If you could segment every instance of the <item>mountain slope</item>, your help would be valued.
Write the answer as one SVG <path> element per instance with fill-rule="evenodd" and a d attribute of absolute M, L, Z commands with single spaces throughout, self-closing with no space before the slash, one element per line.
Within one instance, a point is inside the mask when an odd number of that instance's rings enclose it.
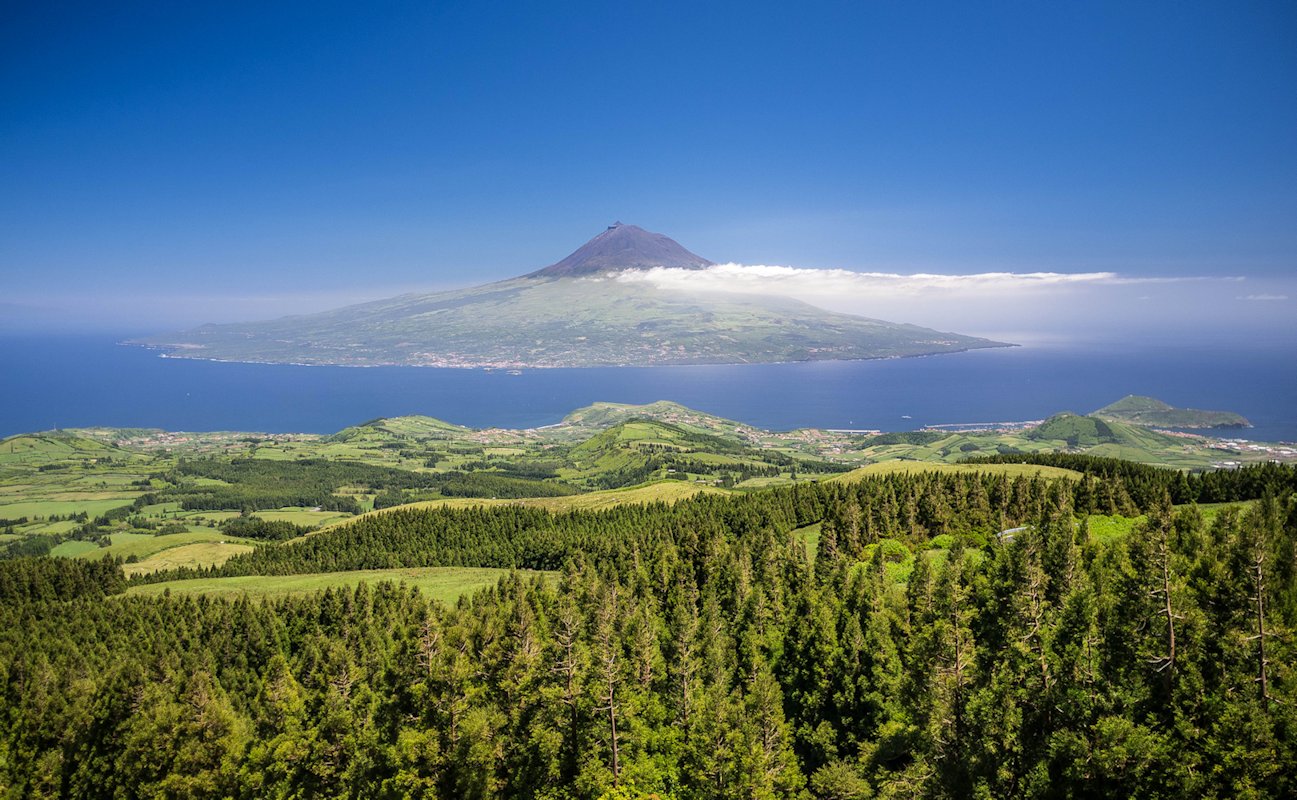
<path fill-rule="evenodd" d="M 1025 435 L 1030 440 L 1060 442 L 1072 447 L 1094 447 L 1109 445 L 1147 450 L 1169 447 L 1179 447 L 1183 443 L 1180 439 L 1119 420 L 1107 420 L 1094 416 L 1081 416 L 1065 412 L 1051 417 L 1038 426 L 1027 431 Z"/>
<path fill-rule="evenodd" d="M 662 267 L 701 269 L 714 264 L 694 254 L 664 235 L 649 232 L 637 226 L 617 222 L 562 260 L 526 277 L 569 277 L 594 274 L 608 270 L 643 269 Z"/>
<path fill-rule="evenodd" d="M 25 462 L 30 463 L 105 458 L 130 458 L 134 454 L 73 431 L 47 431 L 36 433 L 17 435 L 0 440 L 0 464 Z"/>
<path fill-rule="evenodd" d="M 380 418 L 346 428 L 328 437 L 326 441 L 342 443 L 386 442 L 406 440 L 421 441 L 440 439 L 461 439 L 473 433 L 470 429 L 420 414 L 399 417 Z"/>
<path fill-rule="evenodd" d="M 660 265 L 699 269 L 711 264 L 664 236 L 621 224 L 608 229 L 562 261 L 530 275 L 463 290 L 402 296 L 321 313 L 248 324 L 207 325 L 182 333 L 136 341 L 171 350 L 173 356 L 222 360 L 315 364 L 492 367 L 552 367 L 748 363 L 879 358 L 934 354 L 1003 345 L 984 339 L 827 311 L 796 300 L 772 296 L 680 293 L 618 278 L 619 272 Z"/>
<path fill-rule="evenodd" d="M 656 401 L 652 403 L 642 405 L 602 402 L 574 410 L 565 416 L 560 424 L 547 429 L 547 433 L 568 433 L 589 435 L 629 421 L 646 419 L 669 424 L 690 432 L 720 437 L 736 444 L 747 444 L 748 438 L 739 432 L 756 430 L 742 423 L 692 409 L 670 401 Z"/>

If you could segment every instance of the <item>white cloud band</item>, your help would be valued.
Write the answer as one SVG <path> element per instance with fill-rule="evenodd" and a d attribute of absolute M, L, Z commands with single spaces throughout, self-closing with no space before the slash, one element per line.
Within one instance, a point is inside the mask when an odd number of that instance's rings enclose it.
<path fill-rule="evenodd" d="M 1196 336 L 1212 336 L 1241 319 L 1252 325 L 1273 325 L 1270 315 L 1244 314 L 1223 288 L 1240 284 L 1246 279 L 1233 276 L 1130 276 L 1115 272 L 989 272 L 962 274 L 863 272 L 729 263 L 698 270 L 662 267 L 617 273 L 612 280 L 652 286 L 660 290 L 695 293 L 708 292 L 775 295 L 793 298 L 830 310 L 1016 341 L 1051 335 L 1099 334 L 1114 335 L 1120 330 L 1189 331 Z M 1280 294 L 1249 294 L 1246 299 L 1280 299 Z M 1266 282 L 1256 287 L 1249 282 L 1249 289 L 1284 289 Z"/>
<path fill-rule="evenodd" d="M 1116 286 L 1214 280 L 1238 281 L 1242 278 L 1127 277 L 1113 272 L 1063 273 L 1055 272 L 995 272 L 960 274 L 858 272 L 842 269 L 814 269 L 764 265 L 744 265 L 729 263 L 698 270 L 659 267 L 618 273 L 615 279 L 626 282 L 645 282 L 664 289 L 699 291 L 777 294 L 801 297 L 819 295 L 838 297 L 845 293 L 866 297 L 897 295 L 912 296 L 935 292 L 998 294 L 1083 286 Z"/>

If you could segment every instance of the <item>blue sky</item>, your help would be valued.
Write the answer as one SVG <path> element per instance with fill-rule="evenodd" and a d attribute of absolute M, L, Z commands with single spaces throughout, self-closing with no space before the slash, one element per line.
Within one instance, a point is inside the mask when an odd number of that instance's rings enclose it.
<path fill-rule="evenodd" d="M 217 4 L 49 2 L 7 6 L 0 41 L 0 312 L 68 308 L 87 318 L 172 323 L 268 316 L 409 289 L 457 286 L 516 275 L 556 261 L 616 218 L 667 233 L 712 260 L 896 273 L 1111 272 L 1126 277 L 1245 277 L 1245 288 L 1212 289 L 1199 300 L 1230 300 L 1230 314 L 1271 324 L 1293 316 L 1287 288 L 1297 266 L 1297 5 L 1287 2 L 993 3 L 536 3 Z"/>

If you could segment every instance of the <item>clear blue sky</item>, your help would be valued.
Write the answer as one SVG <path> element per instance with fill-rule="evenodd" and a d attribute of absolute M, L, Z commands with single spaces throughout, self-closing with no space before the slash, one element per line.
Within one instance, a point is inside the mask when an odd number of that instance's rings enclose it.
<path fill-rule="evenodd" d="M 616 218 L 668 233 L 707 258 L 752 263 L 958 273 L 991 270 L 1117 271 L 1125 275 L 1237 275 L 1288 279 L 1297 269 L 1297 3 L 1183 2 L 516 3 L 8 3 L 0 19 L 0 290 L 27 303 L 71 293 L 232 294 L 460 285 L 518 274 L 557 260 Z"/>

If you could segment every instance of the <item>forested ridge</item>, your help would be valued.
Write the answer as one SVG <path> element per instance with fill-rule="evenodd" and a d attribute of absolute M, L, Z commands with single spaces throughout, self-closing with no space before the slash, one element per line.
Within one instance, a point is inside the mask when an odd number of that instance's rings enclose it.
<path fill-rule="evenodd" d="M 266 602 L 111 596 L 124 586 L 115 563 L 17 559 L 0 564 L 0 778 L 9 796 L 586 798 L 965 797 L 1288 797 L 1297 792 L 1297 693 L 1292 672 L 1297 611 L 1297 505 L 1292 468 L 1263 467 L 1199 476 L 1092 460 L 1058 464 L 1086 473 L 1078 482 L 974 473 L 891 475 L 847 483 L 805 484 L 744 495 L 562 514 L 520 507 L 387 511 L 287 544 L 265 545 L 205 575 L 284 574 L 396 566 L 453 565 L 559 569 L 559 578 L 532 582 L 515 577 L 448 608 L 391 583 Z M 1126 534 L 1091 535 L 1090 514 L 1144 515 Z M 1188 491 L 1196 502 L 1252 501 L 1205 514 L 1194 505 L 1171 505 Z M 31 590 L 57 569 L 64 594 Z"/>
<path fill-rule="evenodd" d="M 1289 465 L 1264 462 L 1236 469 L 1203 471 L 1187 473 L 1119 459 L 1073 453 L 1050 452 L 974 457 L 963 462 L 970 464 L 1030 464 L 1076 470 L 1088 476 L 1118 481 L 1137 502 L 1147 505 L 1164 493 L 1176 504 L 1233 502 L 1258 498 L 1269 492 L 1280 494 L 1297 491 L 1297 471 Z"/>

